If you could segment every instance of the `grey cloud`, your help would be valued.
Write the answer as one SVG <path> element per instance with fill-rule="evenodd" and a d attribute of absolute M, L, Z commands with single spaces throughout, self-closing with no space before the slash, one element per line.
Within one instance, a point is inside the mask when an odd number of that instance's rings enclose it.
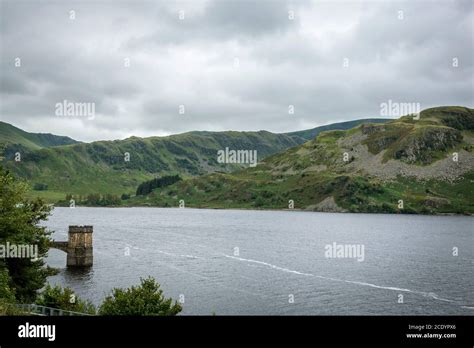
<path fill-rule="evenodd" d="M 48 1 L 39 2 L 2 0 L 0 18 L 0 119 L 31 131 L 50 132 L 76 137 L 80 140 L 113 139 L 133 135 L 156 135 L 198 130 L 266 130 L 284 132 L 344 120 L 378 116 L 380 103 L 390 99 L 405 102 L 420 102 L 423 107 L 442 105 L 472 105 L 474 64 L 472 35 L 474 18 L 472 1 L 436 2 L 415 1 L 389 2 L 352 2 L 262 1 L 236 1 L 232 0 L 179 2 L 169 1 L 72 2 Z M 95 120 L 54 117 L 54 105 L 64 99 L 81 102 L 96 102 Z M 22 68 L 14 68 L 14 57 L 22 57 Z M 295 105 L 296 115 L 288 115 L 288 104 Z M 177 114 L 180 103 L 186 106 L 186 115 Z M 178 20 L 179 9 L 185 10 L 185 21 Z M 71 9 L 76 10 L 76 19 L 71 21 L 68 14 Z M 289 9 L 295 10 L 295 20 L 288 20 Z M 459 58 L 459 67 L 452 67 L 453 56 Z M 351 62 L 348 68 L 341 66 L 345 57 Z M 404 11 L 404 20 L 397 19 L 399 9 Z M 131 67 L 124 67 L 124 58 L 130 58 Z M 237 57 L 240 65 L 232 65 Z"/>
<path fill-rule="evenodd" d="M 297 17 L 293 20 L 288 19 L 289 11 L 304 7 L 309 3 L 305 0 L 300 0 L 293 6 L 289 0 L 262 0 L 258 1 L 242 0 L 215 0 L 202 3 L 203 11 L 188 13 L 185 5 L 174 9 L 167 8 L 161 2 L 153 12 L 156 19 L 157 28 L 153 33 L 131 38 L 126 45 L 132 49 L 140 49 L 152 45 L 171 45 L 184 44 L 188 42 L 220 40 L 218 41 L 233 40 L 253 41 L 263 36 L 281 34 L 298 26 L 299 21 Z M 179 20 L 180 11 L 183 11 L 184 20 Z"/>

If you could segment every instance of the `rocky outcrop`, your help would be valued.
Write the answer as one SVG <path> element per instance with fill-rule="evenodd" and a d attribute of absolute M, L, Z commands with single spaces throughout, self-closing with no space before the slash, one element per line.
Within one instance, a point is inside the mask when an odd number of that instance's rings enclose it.
<path fill-rule="evenodd" d="M 439 152 L 444 152 L 452 148 L 461 143 L 463 138 L 460 131 L 452 128 L 432 126 L 426 126 L 421 129 L 413 131 L 399 142 L 393 150 L 393 158 L 401 160 L 410 163 L 430 164 L 439 157 Z"/>
<path fill-rule="evenodd" d="M 333 196 L 329 196 L 322 201 L 315 205 L 312 205 L 306 208 L 309 210 L 324 212 L 346 212 L 348 211 L 344 209 L 337 205 Z"/>

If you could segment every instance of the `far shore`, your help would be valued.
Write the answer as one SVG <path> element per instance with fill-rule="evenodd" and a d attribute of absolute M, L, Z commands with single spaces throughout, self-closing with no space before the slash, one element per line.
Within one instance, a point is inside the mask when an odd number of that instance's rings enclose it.
<path fill-rule="evenodd" d="M 121 206 L 83 206 L 77 205 L 70 209 L 80 208 L 143 208 L 176 209 L 185 209 L 208 210 L 225 210 L 248 211 L 262 211 L 285 212 L 289 212 L 318 213 L 343 214 L 372 215 L 405 215 L 428 216 L 465 216 L 469 217 L 474 216 L 474 213 L 470 214 L 441 213 L 428 214 L 414 213 L 405 213 L 401 212 L 397 213 L 388 213 L 384 212 L 376 213 L 356 212 L 346 211 L 343 212 L 339 211 L 322 211 L 305 209 L 297 208 L 289 209 L 255 208 L 235 208 L 213 207 L 186 207 L 182 208 L 178 207 L 167 207 L 159 206 L 141 205 L 131 206 L 127 205 Z M 65 206 L 50 204 L 55 208 L 70 208 L 69 206 Z"/>

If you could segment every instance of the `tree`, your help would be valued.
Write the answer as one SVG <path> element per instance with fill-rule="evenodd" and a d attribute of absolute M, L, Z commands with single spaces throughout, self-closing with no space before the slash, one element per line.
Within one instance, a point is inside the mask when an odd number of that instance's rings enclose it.
<path fill-rule="evenodd" d="M 96 310 L 94 305 L 89 301 L 84 301 L 79 298 L 74 294 L 73 290 L 67 287 L 63 288 L 58 285 L 54 287 L 48 284 L 38 297 L 36 301 L 36 304 L 48 307 L 61 309 L 64 310 L 89 314 L 94 315 L 96 314 Z"/>
<path fill-rule="evenodd" d="M 112 294 L 106 297 L 99 309 L 99 315 L 117 315 L 160 316 L 170 316 L 177 315 L 183 308 L 175 300 L 174 304 L 171 298 L 167 299 L 163 296 L 163 292 L 160 288 L 160 286 L 151 276 L 145 279 L 141 278 L 141 285 L 136 287 L 134 286 L 125 290 L 118 288 L 113 289 Z"/>
<path fill-rule="evenodd" d="M 36 258 L 4 258 L 0 264 L 0 271 L 8 270 L 9 287 L 14 290 L 16 301 L 21 302 L 33 302 L 36 296 L 36 291 L 44 286 L 49 272 L 44 266 L 43 258 L 48 251 L 50 239 L 50 232 L 46 231 L 46 227 L 38 226 L 39 222 L 45 220 L 50 213 L 51 208 L 40 199 L 29 201 L 24 197 L 28 188 L 26 184 L 15 179 L 12 174 L 0 167 L 0 245 L 27 245 L 37 249 Z"/>
<path fill-rule="evenodd" d="M 8 271 L 3 264 L 3 267 L 0 267 L 0 315 L 18 315 L 22 314 L 18 309 L 17 311 L 15 304 L 16 302 L 14 290 L 10 288 L 10 280 Z"/>
<path fill-rule="evenodd" d="M 48 185 L 43 183 L 36 183 L 33 185 L 33 189 L 39 191 L 49 190 L 48 189 Z"/>
<path fill-rule="evenodd" d="M 8 271 L 5 267 L 1 267 L 3 268 L 0 268 L 0 299 L 1 299 L 9 303 L 14 303 L 16 299 L 15 298 L 15 294 L 13 289 L 11 289 L 10 284 L 10 280 L 9 276 Z"/>
<path fill-rule="evenodd" d="M 156 178 L 142 183 L 138 186 L 136 193 L 137 196 L 142 195 L 146 195 L 152 192 L 154 189 L 169 186 L 183 179 L 178 175 L 173 175 L 175 176 L 164 176 L 160 178 Z"/>

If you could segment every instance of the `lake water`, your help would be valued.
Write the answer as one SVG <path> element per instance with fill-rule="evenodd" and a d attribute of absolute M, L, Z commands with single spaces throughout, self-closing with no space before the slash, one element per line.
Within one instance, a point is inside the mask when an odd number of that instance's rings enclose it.
<path fill-rule="evenodd" d="M 337 214 L 291 211 L 266 211 L 148 208 L 56 208 L 46 225 L 55 232 L 53 236 L 55 240 L 67 240 L 67 225 L 94 225 L 94 266 L 87 271 L 66 270 L 66 254 L 58 250 L 50 249 L 47 264 L 61 269 L 59 274 L 49 278 L 50 283 L 71 287 L 80 297 L 90 299 L 97 305 L 113 287 L 128 287 L 139 283 L 140 277 L 153 276 L 161 285 L 166 296 L 184 300 L 183 314 L 209 315 L 214 313 L 220 315 L 268 314 L 273 315 L 368 315 L 372 314 L 415 315 L 474 315 L 474 218 L 465 216 L 426 216 L 370 214 Z M 334 243 L 364 246 L 364 258 L 326 258 L 326 246 Z M 458 256 L 453 256 L 454 247 L 458 247 Z"/>

